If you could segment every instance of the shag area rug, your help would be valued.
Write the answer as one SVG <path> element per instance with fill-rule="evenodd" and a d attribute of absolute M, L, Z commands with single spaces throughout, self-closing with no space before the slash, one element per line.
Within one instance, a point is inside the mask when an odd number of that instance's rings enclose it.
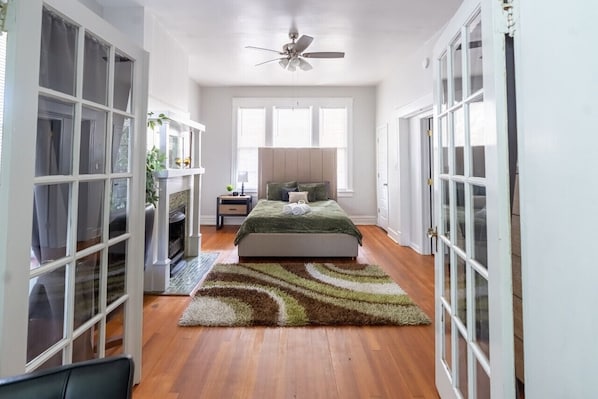
<path fill-rule="evenodd" d="M 383 271 L 376 265 L 315 263 L 299 264 L 280 264 L 276 263 L 262 264 L 243 263 L 239 264 L 217 264 L 212 268 L 179 320 L 180 326 L 278 326 L 339 325 L 410 325 L 429 324 L 430 320 L 412 301 L 404 291 Z"/>
<path fill-rule="evenodd" d="M 179 295 L 188 295 L 193 294 L 193 291 L 207 274 L 215 262 L 219 254 L 218 252 L 202 252 L 199 256 L 179 261 L 184 263 L 177 273 L 171 277 L 168 288 L 164 292 L 156 294 L 165 295 L 170 295 L 174 296 Z"/>

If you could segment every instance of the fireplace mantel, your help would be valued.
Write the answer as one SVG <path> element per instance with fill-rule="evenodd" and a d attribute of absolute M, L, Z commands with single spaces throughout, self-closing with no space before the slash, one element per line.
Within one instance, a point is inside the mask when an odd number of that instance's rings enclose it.
<path fill-rule="evenodd" d="M 170 281 L 170 271 L 171 261 L 168 256 L 170 197 L 174 193 L 189 190 L 189 201 L 186 213 L 186 222 L 185 257 L 199 256 L 201 249 L 200 216 L 201 182 L 205 170 L 201 165 L 201 137 L 205 129 L 204 125 L 166 113 L 169 119 L 163 122 L 159 134 L 160 150 L 167 155 L 166 164 L 171 166 L 154 174 L 158 181 L 159 197 L 156 213 L 154 235 L 153 261 L 146 265 L 145 280 L 145 291 L 162 292 L 168 288 Z M 185 148 L 189 153 L 176 153 L 169 146 L 175 137 L 183 137 L 183 134 L 186 139 L 190 139 L 190 148 Z M 189 157 L 189 167 L 171 167 L 176 165 L 170 158 L 175 156 L 182 158 Z M 188 142 L 182 141 L 185 146 Z"/>

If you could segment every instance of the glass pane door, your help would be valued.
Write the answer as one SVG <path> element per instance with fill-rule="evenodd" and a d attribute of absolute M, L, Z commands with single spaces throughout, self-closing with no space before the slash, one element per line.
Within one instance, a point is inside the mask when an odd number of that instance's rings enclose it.
<path fill-rule="evenodd" d="M 481 5 L 470 1 L 465 3 L 447 27 L 435 50 L 435 117 L 436 179 L 435 191 L 437 208 L 438 250 L 436 256 L 436 311 L 437 315 L 436 344 L 437 348 L 436 365 L 437 386 L 442 397 L 451 398 L 489 398 L 494 391 L 501 392 L 499 386 L 509 383 L 510 379 L 492 380 L 497 375 L 503 378 L 502 371 L 509 368 L 509 356 L 492 352 L 493 344 L 491 331 L 508 331 L 508 323 L 502 324 L 500 307 L 491 308 L 491 292 L 495 299 L 507 296 L 499 290 L 492 291 L 501 275 L 496 258 L 489 262 L 489 253 L 498 253 L 498 239 L 489 240 L 488 214 L 493 211 L 487 194 L 498 190 L 496 175 L 503 173 L 489 156 L 491 150 L 496 150 L 496 121 L 487 119 L 487 97 L 496 95 L 495 89 L 485 87 L 488 78 L 483 56 L 490 57 L 492 48 L 488 43 L 493 39 L 484 37 L 482 33 L 483 10 L 490 3 L 482 0 Z M 512 389 L 506 388 L 501 393 L 510 393 Z M 508 346 L 501 349 L 508 354 Z"/>

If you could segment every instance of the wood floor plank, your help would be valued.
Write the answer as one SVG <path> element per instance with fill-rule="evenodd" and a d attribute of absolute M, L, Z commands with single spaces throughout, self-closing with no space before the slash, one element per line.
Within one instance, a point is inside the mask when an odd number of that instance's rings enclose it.
<path fill-rule="evenodd" d="M 190 297 L 148 296 L 144 299 L 144 323 L 142 381 L 134 390 L 133 399 L 250 398 L 322 398 L 326 399 L 377 398 L 438 398 L 434 383 L 434 325 L 410 327 L 373 327 L 235 328 L 180 327 L 176 324 L 181 314 L 190 301 Z M 336 263 L 358 262 L 378 264 L 397 282 L 423 311 L 432 319 L 434 308 L 434 278 L 432 257 L 419 255 L 410 249 L 402 247 L 389 239 L 384 231 L 374 226 L 358 226 L 364 235 L 364 243 L 356 260 L 334 259 Z M 202 251 L 219 252 L 217 263 L 235 263 L 239 261 L 233 242 L 236 226 L 226 226 L 218 231 L 212 226 L 202 227 Z M 275 261 L 316 261 L 320 259 L 293 259 L 275 259 Z M 251 259 L 257 262 L 273 260 L 265 259 Z"/>

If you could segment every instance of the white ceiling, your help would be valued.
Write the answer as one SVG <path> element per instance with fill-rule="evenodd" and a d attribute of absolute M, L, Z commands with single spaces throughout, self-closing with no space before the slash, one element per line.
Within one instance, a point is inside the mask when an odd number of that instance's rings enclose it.
<path fill-rule="evenodd" d="M 105 6 L 121 6 L 133 3 L 146 7 L 172 35 L 189 54 L 189 76 L 203 86 L 279 85 L 374 85 L 392 73 L 392 68 L 434 35 L 448 20 L 463 0 L 194 0 L 95 0 Z M 276 57 L 275 53 L 246 49 L 248 45 L 279 50 L 288 40 L 288 31 L 294 27 L 300 34 L 306 34 L 315 38 L 307 51 L 345 51 L 345 59 L 309 59 L 314 70 L 293 72 L 285 71 L 275 62 L 260 66 L 253 65 Z"/>

